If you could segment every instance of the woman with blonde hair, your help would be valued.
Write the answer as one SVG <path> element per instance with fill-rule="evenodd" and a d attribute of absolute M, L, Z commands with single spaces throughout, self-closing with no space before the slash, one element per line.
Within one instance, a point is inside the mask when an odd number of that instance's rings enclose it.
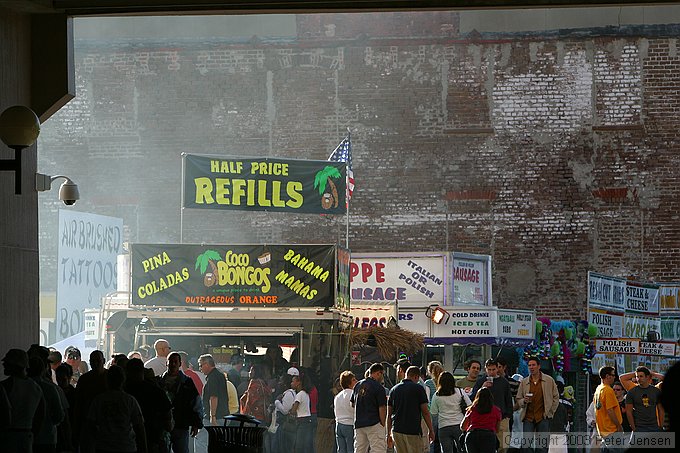
<path fill-rule="evenodd" d="M 440 376 L 437 391 L 433 396 L 430 406 L 431 415 L 438 418 L 439 423 L 438 436 L 442 453 L 451 453 L 463 451 L 457 443 L 462 433 L 460 428 L 460 424 L 465 416 L 466 409 L 471 403 L 467 395 L 459 388 L 455 387 L 455 379 L 451 373 L 447 372 L 443 372 Z"/>
<path fill-rule="evenodd" d="M 429 405 L 431 405 L 434 396 L 439 385 L 439 379 L 444 370 L 442 363 L 438 361 L 430 361 L 427 366 L 427 374 L 431 377 L 425 381 L 425 382 Z M 437 416 L 432 416 L 432 423 L 435 434 L 435 441 L 431 443 L 429 449 L 430 453 L 441 453 L 439 434 L 438 421 Z"/>

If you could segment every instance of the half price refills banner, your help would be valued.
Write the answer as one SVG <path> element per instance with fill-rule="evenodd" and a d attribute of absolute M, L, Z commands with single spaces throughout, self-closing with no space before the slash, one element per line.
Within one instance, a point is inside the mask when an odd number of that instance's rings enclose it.
<path fill-rule="evenodd" d="M 339 162 L 298 160 L 292 159 L 228 157 L 224 156 L 204 156 L 189 154 L 184 155 L 183 208 L 204 209 L 264 211 L 303 213 L 344 214 L 346 210 L 346 164 Z"/>

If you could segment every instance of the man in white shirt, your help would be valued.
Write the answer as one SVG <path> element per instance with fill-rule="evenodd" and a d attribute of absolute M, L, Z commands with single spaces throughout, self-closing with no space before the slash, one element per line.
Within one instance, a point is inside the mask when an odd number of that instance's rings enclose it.
<path fill-rule="evenodd" d="M 154 348 L 156 352 L 156 357 L 149 360 L 145 363 L 145 368 L 149 368 L 154 370 L 155 376 L 160 376 L 167 371 L 167 357 L 171 350 L 170 346 L 167 340 L 163 339 L 158 339 L 154 344 Z"/>

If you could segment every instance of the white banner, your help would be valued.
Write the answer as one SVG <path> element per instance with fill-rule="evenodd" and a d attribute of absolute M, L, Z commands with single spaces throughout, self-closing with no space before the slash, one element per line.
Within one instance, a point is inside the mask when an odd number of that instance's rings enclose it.
<path fill-rule="evenodd" d="M 590 308 L 588 315 L 588 323 L 597 326 L 598 332 L 597 336 L 607 338 L 617 338 L 623 336 L 624 314 L 623 312 L 618 313 L 613 311 L 608 311 L 594 308 Z"/>
<path fill-rule="evenodd" d="M 639 355 L 665 356 L 672 357 L 676 355 L 676 344 L 672 342 L 645 342 L 641 341 Z"/>
<path fill-rule="evenodd" d="M 530 311 L 514 310 L 498 309 L 498 321 L 497 328 L 499 337 L 504 338 L 534 339 L 535 333 L 535 313 Z"/>
<path fill-rule="evenodd" d="M 661 314 L 680 314 L 680 283 L 662 283 L 659 288 L 660 294 L 660 310 Z"/>
<path fill-rule="evenodd" d="M 350 270 L 351 294 L 351 305 L 357 302 L 382 301 L 398 302 L 399 307 L 424 307 L 434 304 L 443 304 L 445 300 L 446 289 L 445 278 L 446 259 L 445 255 L 433 256 L 419 256 L 411 254 L 397 254 L 388 256 L 353 254 L 351 259 Z"/>
<path fill-rule="evenodd" d="M 638 313 L 650 316 L 659 316 L 659 286 L 654 284 L 628 281 L 626 285 L 625 311 Z"/>
<path fill-rule="evenodd" d="M 497 321 L 498 317 L 496 308 L 477 308 L 453 309 L 446 306 L 446 311 L 450 314 L 450 318 L 447 323 L 435 324 L 432 325 L 432 337 L 437 338 L 444 337 L 467 338 L 494 338 L 498 337 Z"/>
<path fill-rule="evenodd" d="M 123 230 L 123 219 L 67 210 L 59 210 L 59 237 L 57 268 L 57 296 L 56 337 L 57 341 L 71 336 L 83 331 L 85 326 L 83 312 L 87 308 L 99 308 L 101 296 L 116 290 L 117 278 L 117 256 L 122 252 Z"/>
<path fill-rule="evenodd" d="M 626 354 L 637 355 L 666 356 L 673 357 L 676 353 L 676 345 L 672 342 L 647 342 L 636 339 L 628 338 L 595 338 L 595 351 L 600 354 Z"/>
<path fill-rule="evenodd" d="M 621 313 L 624 309 L 626 289 L 626 280 L 621 278 L 612 277 L 592 272 L 588 272 L 588 306 L 593 308 L 608 309 Z"/>
<path fill-rule="evenodd" d="M 396 322 L 397 318 L 397 311 L 395 303 L 385 304 L 370 304 L 352 303 L 350 309 L 350 315 L 352 319 L 354 328 L 364 329 L 375 326 L 385 327 L 392 317 Z"/>
<path fill-rule="evenodd" d="M 426 337 L 430 337 L 432 321 L 430 319 L 426 314 L 426 308 L 419 307 L 415 308 L 404 308 L 398 307 L 398 325 L 402 328 L 414 332 L 422 334 Z"/>
<path fill-rule="evenodd" d="M 605 354 L 638 354 L 639 352 L 640 341 L 638 339 L 618 338 L 595 338 L 595 352 Z"/>
<path fill-rule="evenodd" d="M 85 334 L 84 339 L 86 343 L 99 340 L 100 336 L 100 312 L 97 310 L 88 309 L 84 311 L 85 327 L 84 332 Z"/>
<path fill-rule="evenodd" d="M 453 305 L 466 304 L 487 305 L 487 266 L 488 258 L 483 258 L 479 259 L 469 258 L 453 257 L 453 297 L 454 301 Z"/>
<path fill-rule="evenodd" d="M 646 338 L 647 332 L 653 330 L 657 332 L 661 332 L 661 320 L 657 316 L 656 318 L 633 314 L 626 313 L 624 319 L 624 337 L 630 338 L 641 339 Z"/>

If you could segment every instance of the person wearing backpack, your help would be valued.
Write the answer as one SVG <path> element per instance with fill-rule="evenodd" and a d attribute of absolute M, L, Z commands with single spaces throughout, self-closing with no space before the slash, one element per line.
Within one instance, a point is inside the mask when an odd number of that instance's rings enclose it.
<path fill-rule="evenodd" d="M 430 411 L 433 416 L 438 416 L 439 423 L 438 428 L 438 436 L 442 453 L 462 452 L 464 447 L 458 444 L 458 440 L 462 433 L 460 425 L 465 415 L 467 408 L 471 403 L 469 397 L 464 393 L 462 389 L 456 387 L 455 383 L 455 379 L 451 373 L 447 372 L 443 372 L 439 377 L 437 389 L 432 398 L 430 406 Z"/>

